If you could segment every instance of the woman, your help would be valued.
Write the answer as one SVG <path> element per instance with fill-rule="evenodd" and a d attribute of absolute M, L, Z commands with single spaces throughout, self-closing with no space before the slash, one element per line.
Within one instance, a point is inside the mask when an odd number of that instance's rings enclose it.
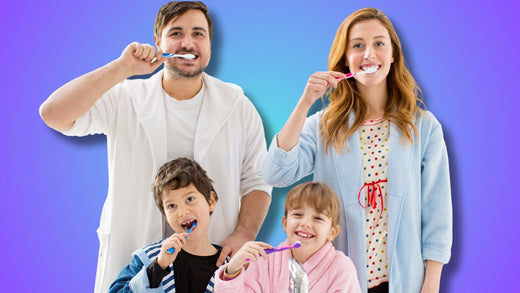
<path fill-rule="evenodd" d="M 276 186 L 287 186 L 312 173 L 315 180 L 327 182 L 340 196 L 343 204 L 341 230 L 346 231 L 337 238 L 335 245 L 352 259 L 357 269 L 362 291 L 377 292 L 438 292 L 442 267 L 450 259 L 452 236 L 452 213 L 448 158 L 440 124 L 431 113 L 420 108 L 422 101 L 418 96 L 420 91 L 404 62 L 399 39 L 389 19 L 378 9 L 366 8 L 355 12 L 346 18 L 339 28 L 329 54 L 329 71 L 315 73 L 310 76 L 303 94 L 285 125 L 274 139 L 264 164 L 264 179 Z M 306 118 L 310 106 L 326 93 L 330 95 L 330 103 L 326 109 Z M 348 72 L 361 73 L 352 78 L 343 80 Z"/>

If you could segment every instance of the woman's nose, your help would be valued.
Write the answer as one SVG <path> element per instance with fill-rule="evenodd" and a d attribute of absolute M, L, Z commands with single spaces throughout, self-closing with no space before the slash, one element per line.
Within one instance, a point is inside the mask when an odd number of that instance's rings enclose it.
<path fill-rule="evenodd" d="M 366 50 L 365 48 L 365 53 L 364 57 L 367 61 L 368 60 L 374 59 L 375 55 L 375 54 L 374 50 L 370 47 L 367 46 Z"/>

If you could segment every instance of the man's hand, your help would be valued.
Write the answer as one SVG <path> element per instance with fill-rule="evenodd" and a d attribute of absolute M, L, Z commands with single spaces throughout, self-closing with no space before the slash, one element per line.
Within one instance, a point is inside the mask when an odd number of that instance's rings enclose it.
<path fill-rule="evenodd" d="M 246 242 L 250 241 L 254 241 L 256 235 L 252 234 L 253 233 L 241 232 L 237 230 L 227 238 L 218 244 L 222 247 L 221 253 L 217 261 L 217 266 L 221 266 L 224 262 L 227 256 L 229 255 L 233 256 Z"/>
<path fill-rule="evenodd" d="M 245 243 L 249 241 L 254 241 L 257 235 L 267 214 L 271 200 L 270 195 L 262 191 L 254 190 L 243 197 L 241 201 L 241 205 L 237 227 L 235 228 L 234 232 L 219 244 L 223 248 L 217 262 L 217 266 L 222 265 L 228 255 L 233 256 L 243 245 Z"/>
<path fill-rule="evenodd" d="M 144 44 L 133 42 L 128 45 L 124 50 L 118 60 L 122 62 L 121 63 L 125 68 L 129 76 L 149 74 L 155 71 L 164 61 L 162 57 L 162 52 L 161 48 L 157 49 L 153 46 L 148 44 Z"/>

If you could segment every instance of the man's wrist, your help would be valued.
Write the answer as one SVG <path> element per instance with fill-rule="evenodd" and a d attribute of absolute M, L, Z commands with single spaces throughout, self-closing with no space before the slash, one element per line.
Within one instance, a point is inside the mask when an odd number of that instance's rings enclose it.
<path fill-rule="evenodd" d="M 249 228 L 242 226 L 238 225 L 233 233 L 233 234 L 238 235 L 243 235 L 247 240 L 251 241 L 255 240 L 257 235 L 258 231 L 254 231 L 254 229 Z"/>

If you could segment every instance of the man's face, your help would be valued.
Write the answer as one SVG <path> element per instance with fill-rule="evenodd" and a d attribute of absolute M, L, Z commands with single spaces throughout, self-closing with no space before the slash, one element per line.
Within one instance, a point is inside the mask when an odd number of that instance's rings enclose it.
<path fill-rule="evenodd" d="M 211 44 L 209 36 L 208 21 L 201 10 L 192 9 L 187 11 L 176 19 L 169 22 L 163 29 L 160 37 L 155 39 L 157 45 L 163 52 L 177 54 L 184 54 L 188 53 L 197 56 L 192 60 L 187 60 L 180 58 L 170 58 L 165 61 L 165 69 L 171 74 L 183 77 L 192 77 L 199 76 L 205 70 L 209 63 L 211 55 Z"/>

